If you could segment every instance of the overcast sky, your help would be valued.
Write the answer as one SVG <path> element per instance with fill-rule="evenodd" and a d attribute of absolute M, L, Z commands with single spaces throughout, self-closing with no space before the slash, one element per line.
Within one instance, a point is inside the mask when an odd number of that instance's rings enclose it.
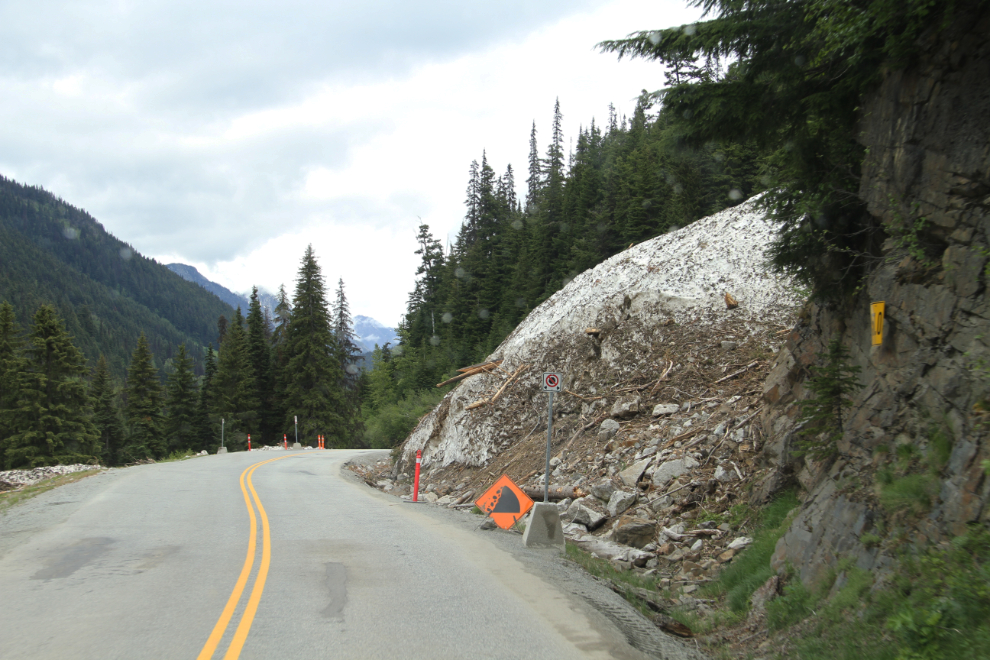
<path fill-rule="evenodd" d="M 511 162 L 522 193 L 531 122 L 536 121 L 540 151 L 545 153 L 555 99 L 560 98 L 567 141 L 592 120 L 605 121 L 610 101 L 621 114 L 630 114 L 640 90 L 661 88 L 663 76 L 659 65 L 598 53 L 594 44 L 635 31 L 693 23 L 701 14 L 682 0 L 503 0 L 499 2 L 379 0 L 352 2 L 302 0 L 215 2 L 184 0 L 39 0 L 0 3 L 0 173 L 21 183 L 39 185 L 90 213 L 116 236 L 163 263 L 177 261 L 193 265 L 207 277 L 241 293 L 256 284 L 273 291 L 284 282 L 291 295 L 302 252 L 312 242 L 330 289 L 343 277 L 352 311 L 394 326 L 403 313 L 417 263 L 414 236 L 422 220 L 444 241 L 462 221 L 469 164 L 486 150 L 489 162 L 500 175 Z"/>

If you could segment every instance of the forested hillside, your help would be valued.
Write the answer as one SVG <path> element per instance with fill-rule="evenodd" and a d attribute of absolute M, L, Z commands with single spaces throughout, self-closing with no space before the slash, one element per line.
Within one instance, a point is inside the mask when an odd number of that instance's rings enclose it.
<path fill-rule="evenodd" d="M 654 96 L 643 93 L 631 118 L 619 118 L 612 111 L 604 127 L 592 120 L 577 135 L 573 153 L 566 154 L 560 103 L 555 106 L 547 148 L 541 152 L 535 122 L 529 137 L 530 149 L 524 199 L 517 199 L 515 173 L 511 164 L 498 176 L 490 165 L 485 151 L 469 168 L 465 218 L 455 243 L 447 253 L 425 224 L 420 227 L 418 253 L 422 259 L 395 350 L 379 350 L 375 356 L 376 369 L 369 375 L 366 402 L 369 442 L 386 445 L 401 440 L 434 396 L 426 393 L 455 369 L 483 360 L 528 313 L 578 274 L 635 243 L 686 225 L 745 199 L 766 186 L 763 164 L 745 142 L 725 143 L 716 140 L 690 148 L 684 145 L 667 110 L 653 110 Z M 699 66 L 687 63 L 667 75 L 669 85 L 688 79 L 704 81 L 719 75 L 717 65 Z"/>
<path fill-rule="evenodd" d="M 231 318 L 234 310 L 214 295 L 172 273 L 166 267 L 137 253 L 133 248 L 109 234 L 93 217 L 38 187 L 25 186 L 0 176 L 0 300 L 10 301 L 17 319 L 26 325 L 41 304 L 51 304 L 65 323 L 67 330 L 88 361 L 94 364 L 101 353 L 107 357 L 111 373 L 122 378 L 141 332 L 145 333 L 158 369 L 163 367 L 181 343 L 185 343 L 195 364 L 201 369 L 206 345 L 217 342 L 216 321 L 222 315 Z"/>

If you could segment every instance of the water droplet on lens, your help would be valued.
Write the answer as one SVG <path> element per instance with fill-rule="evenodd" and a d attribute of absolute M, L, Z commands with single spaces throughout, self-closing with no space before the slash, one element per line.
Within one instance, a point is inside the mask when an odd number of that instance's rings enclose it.
<path fill-rule="evenodd" d="M 486 309 L 480 309 L 478 312 L 478 316 L 482 319 L 488 319 L 490 315 L 489 311 Z"/>
<path fill-rule="evenodd" d="M 659 31 L 652 31 L 648 37 L 649 41 L 654 45 L 658 45 L 661 40 L 661 35 Z"/>
<path fill-rule="evenodd" d="M 351 364 L 346 367 L 346 372 L 350 375 L 355 375 L 359 372 L 359 368 L 355 365 Z"/>
<path fill-rule="evenodd" d="M 455 271 L 455 276 L 460 279 L 461 279 L 465 278 L 467 274 L 465 270 L 462 268 L 458 267 Z"/>
<path fill-rule="evenodd" d="M 521 308 L 525 308 L 527 304 L 525 298 L 519 297 L 521 298 L 517 298 L 515 302 L 516 306 Z"/>
<path fill-rule="evenodd" d="M 120 249 L 119 253 L 121 258 L 125 260 L 130 260 L 133 256 L 133 251 L 129 248 L 125 247 Z"/>
<path fill-rule="evenodd" d="M 67 227 L 63 230 L 63 234 L 66 239 L 73 240 L 79 237 L 79 231 L 76 229 L 71 227 Z"/>
<path fill-rule="evenodd" d="M 684 34 L 688 36 L 692 36 L 696 34 L 697 30 L 697 24 L 692 24 L 684 26 L 683 30 Z"/>
<path fill-rule="evenodd" d="M 731 200 L 736 201 L 742 199 L 743 195 L 741 191 L 737 189 L 731 189 L 728 194 L 728 196 Z"/>
<path fill-rule="evenodd" d="M 436 346 L 440 345 L 440 337 L 436 335 L 432 335 L 434 336 L 431 336 L 430 341 L 431 345 Z"/>
<path fill-rule="evenodd" d="M 517 219 L 511 223 L 512 228 L 517 230 L 521 230 L 523 227 L 523 223 L 522 221 Z"/>
<path fill-rule="evenodd" d="M 447 312 L 442 315 L 441 319 L 443 323 L 451 323 L 453 319 L 453 315 L 449 312 Z"/>

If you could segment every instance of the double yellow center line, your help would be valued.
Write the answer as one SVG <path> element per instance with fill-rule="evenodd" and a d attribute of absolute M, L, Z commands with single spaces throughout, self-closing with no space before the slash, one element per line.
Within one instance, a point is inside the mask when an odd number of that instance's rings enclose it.
<path fill-rule="evenodd" d="M 263 461 L 244 470 L 240 476 L 240 485 L 250 519 L 250 532 L 246 559 L 234 588 L 221 614 L 206 643 L 196 660 L 211 660 L 225 633 L 246 586 L 255 561 L 257 542 L 257 518 L 251 502 L 252 497 L 262 523 L 262 549 L 260 566 L 247 604 L 223 660 L 234 660 L 238 658 L 252 625 L 265 586 L 271 558 L 271 541 L 268 517 L 252 482 L 253 473 L 260 467 L 268 463 L 299 455 L 293 454 Z"/>

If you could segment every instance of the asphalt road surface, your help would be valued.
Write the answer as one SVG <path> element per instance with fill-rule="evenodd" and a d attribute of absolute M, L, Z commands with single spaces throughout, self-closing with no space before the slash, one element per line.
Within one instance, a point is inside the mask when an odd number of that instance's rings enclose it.
<path fill-rule="evenodd" d="M 124 658 L 234 658 L 433 659 L 456 658 L 697 658 L 694 649 L 657 631 L 622 601 L 549 550 L 525 549 L 518 534 L 477 530 L 480 516 L 407 503 L 373 490 L 341 468 L 349 460 L 368 460 L 381 452 L 292 450 L 232 454 L 113 470 L 50 491 L 0 514 L 0 658 Z"/>

